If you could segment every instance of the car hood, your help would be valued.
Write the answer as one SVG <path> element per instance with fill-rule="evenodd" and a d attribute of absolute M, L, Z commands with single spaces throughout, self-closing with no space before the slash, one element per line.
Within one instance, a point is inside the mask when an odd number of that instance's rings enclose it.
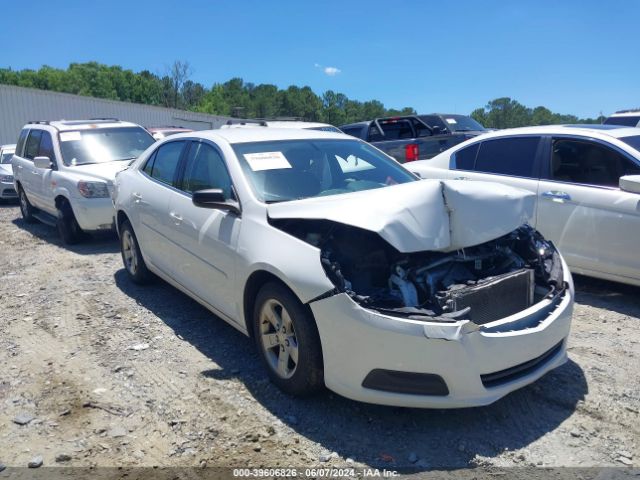
<path fill-rule="evenodd" d="M 490 182 L 455 180 L 423 180 L 379 189 L 272 204 L 267 207 L 268 217 L 275 219 L 310 219 L 327 220 L 360 228 L 377 233 L 400 252 L 437 251 L 452 251 L 484 243 L 509 233 L 530 220 L 533 216 L 535 195 L 527 191 Z"/>
<path fill-rule="evenodd" d="M 115 161 L 111 162 L 82 165 L 77 165 L 73 167 L 73 173 L 81 176 L 84 178 L 89 177 L 108 182 L 113 182 L 117 173 L 125 169 L 130 165 L 131 161 Z"/>
<path fill-rule="evenodd" d="M 5 175 L 13 175 L 12 165 L 10 164 L 0 164 L 0 174 Z"/>

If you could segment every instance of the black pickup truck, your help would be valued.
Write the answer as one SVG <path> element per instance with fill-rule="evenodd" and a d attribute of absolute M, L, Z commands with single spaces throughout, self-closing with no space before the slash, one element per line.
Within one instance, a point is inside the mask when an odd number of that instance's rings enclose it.
<path fill-rule="evenodd" d="M 474 137 L 487 131 L 483 126 L 468 116 L 453 114 L 431 114 L 427 115 L 402 116 L 377 119 L 339 126 L 344 133 L 367 141 L 402 163 L 411 161 L 428 159 L 470 138 Z"/>

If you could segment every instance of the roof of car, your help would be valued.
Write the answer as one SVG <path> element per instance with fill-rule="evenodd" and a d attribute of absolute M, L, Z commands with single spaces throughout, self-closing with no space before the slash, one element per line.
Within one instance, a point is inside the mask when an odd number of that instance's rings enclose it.
<path fill-rule="evenodd" d="M 39 125 L 48 125 L 53 127 L 60 131 L 81 130 L 87 129 L 106 128 L 131 127 L 140 127 L 136 124 L 131 122 L 122 121 L 115 119 L 86 119 L 82 120 L 67 120 L 45 121 L 36 121 L 28 122 L 27 127 L 33 128 Z"/>
<path fill-rule="evenodd" d="M 224 129 L 243 128 L 256 128 L 260 127 L 281 128 L 293 128 L 308 129 L 326 127 L 332 127 L 334 126 L 326 123 L 286 120 L 258 120 L 254 121 L 241 122 L 243 121 L 229 123 L 220 127 Z"/>
<path fill-rule="evenodd" d="M 613 114 L 611 114 L 609 118 L 614 117 L 629 117 L 640 116 L 640 110 L 626 110 L 624 111 L 620 111 Z"/>
<path fill-rule="evenodd" d="M 353 137 L 340 133 L 306 129 L 282 128 L 272 128 L 257 127 L 253 128 L 235 128 L 208 130 L 187 133 L 183 133 L 171 136 L 171 140 L 183 137 L 194 137 L 215 140 L 223 139 L 229 143 L 242 143 L 266 141 L 289 140 L 324 139 L 346 139 L 353 140 Z"/>
<path fill-rule="evenodd" d="M 589 124 L 568 124 L 566 125 L 551 125 L 524 127 L 506 129 L 494 131 L 484 134 L 477 138 L 481 139 L 511 135 L 542 134 L 575 134 L 589 136 L 607 136 L 615 138 L 620 138 L 640 135 L 640 128 L 611 125 Z"/>

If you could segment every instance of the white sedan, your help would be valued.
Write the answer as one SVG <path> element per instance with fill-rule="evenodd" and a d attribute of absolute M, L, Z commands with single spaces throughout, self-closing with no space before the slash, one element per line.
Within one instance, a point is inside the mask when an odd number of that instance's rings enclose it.
<path fill-rule="evenodd" d="M 608 125 L 563 125 L 520 128 L 499 131 L 480 136 L 459 145 L 427 161 L 414 162 L 408 168 L 424 178 L 454 179 L 459 178 L 497 182 L 531 191 L 536 195 L 535 215 L 531 224 L 557 245 L 573 272 L 634 285 L 640 285 L 640 245 L 638 238 L 640 231 L 640 129 Z"/>
<path fill-rule="evenodd" d="M 134 282 L 145 283 L 153 273 L 183 291 L 242 332 L 254 338 L 270 379 L 284 391 L 303 396 L 324 386 L 351 399 L 382 404 L 421 407 L 460 407 L 487 404 L 533 381 L 565 362 L 573 302 L 573 287 L 570 273 L 556 249 L 526 223 L 533 213 L 533 195 L 506 186 L 454 181 L 421 181 L 389 157 L 368 144 L 343 134 L 310 130 L 249 128 L 196 132 L 173 136 L 152 146 L 127 169 L 117 175 L 114 199 L 124 267 Z"/>

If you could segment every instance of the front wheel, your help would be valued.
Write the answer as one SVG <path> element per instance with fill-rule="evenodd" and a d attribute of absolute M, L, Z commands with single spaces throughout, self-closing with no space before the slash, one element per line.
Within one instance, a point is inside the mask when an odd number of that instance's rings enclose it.
<path fill-rule="evenodd" d="M 311 395 L 321 389 L 324 385 L 322 348 L 317 328 L 311 313 L 306 309 L 292 292 L 282 285 L 275 283 L 267 283 L 259 292 L 256 298 L 253 320 L 254 335 L 261 358 L 266 367 L 270 378 L 280 389 L 289 394 L 299 396 Z"/>
<path fill-rule="evenodd" d="M 58 209 L 58 215 L 56 224 L 58 232 L 62 241 L 66 245 L 72 245 L 81 241 L 84 237 L 84 233 L 78 224 L 72 209 L 70 205 L 67 201 L 63 201 Z"/>
<path fill-rule="evenodd" d="M 36 219 L 33 214 L 35 209 L 30 203 L 23 188 L 20 186 L 18 187 L 19 203 L 21 212 L 23 219 L 26 223 L 35 223 Z"/>
<path fill-rule="evenodd" d="M 132 227 L 129 221 L 125 220 L 120 228 L 120 242 L 122 259 L 126 270 L 130 277 L 135 283 L 142 284 L 148 283 L 151 279 L 151 273 L 148 269 L 142 256 L 138 242 Z"/>

